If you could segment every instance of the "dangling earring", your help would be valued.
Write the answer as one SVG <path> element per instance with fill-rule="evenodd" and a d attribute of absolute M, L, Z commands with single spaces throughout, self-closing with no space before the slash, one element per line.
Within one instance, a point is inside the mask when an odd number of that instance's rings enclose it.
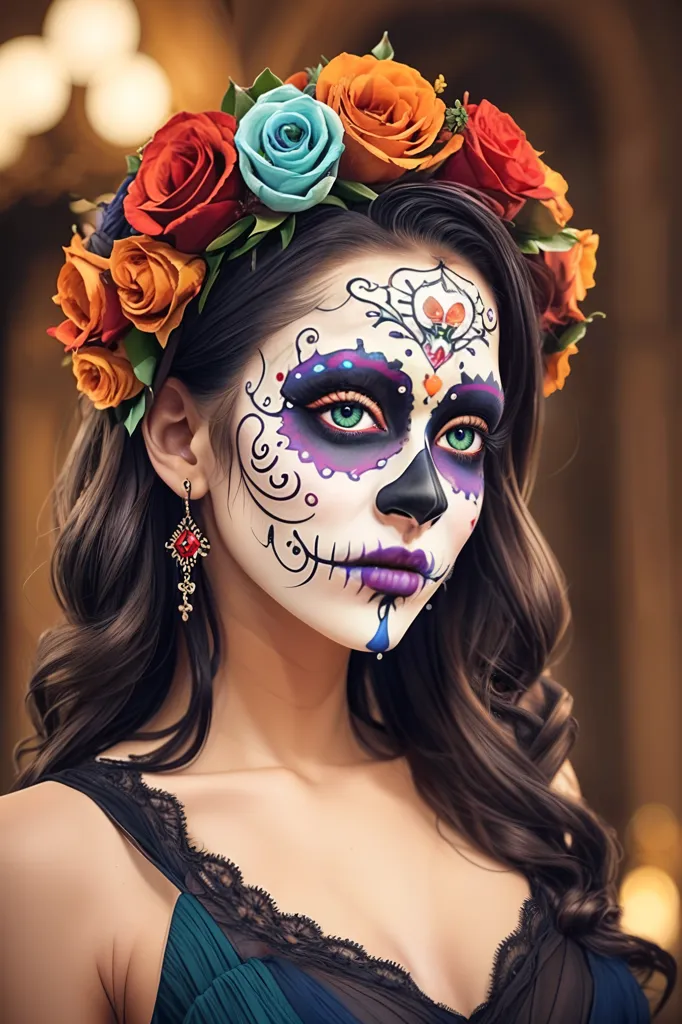
<path fill-rule="evenodd" d="M 170 550 L 172 557 L 178 560 L 184 579 L 177 585 L 183 596 L 183 603 L 177 606 L 182 615 L 182 619 L 186 622 L 193 607 L 188 600 L 188 595 L 194 593 L 196 586 L 195 582 L 190 580 L 190 573 L 196 562 L 199 555 L 205 557 L 210 549 L 210 543 L 204 536 L 192 517 L 189 504 L 192 483 L 185 479 L 183 483 L 186 493 L 184 500 L 186 513 L 176 528 L 171 538 L 165 544 L 165 548 Z"/>

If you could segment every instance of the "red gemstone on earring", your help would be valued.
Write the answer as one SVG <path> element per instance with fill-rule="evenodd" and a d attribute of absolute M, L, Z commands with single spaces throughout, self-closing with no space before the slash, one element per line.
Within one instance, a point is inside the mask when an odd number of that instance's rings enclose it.
<path fill-rule="evenodd" d="M 185 528 L 178 537 L 174 543 L 174 545 L 179 555 L 184 558 L 191 558 L 199 549 L 201 545 L 199 540 L 192 530 Z"/>

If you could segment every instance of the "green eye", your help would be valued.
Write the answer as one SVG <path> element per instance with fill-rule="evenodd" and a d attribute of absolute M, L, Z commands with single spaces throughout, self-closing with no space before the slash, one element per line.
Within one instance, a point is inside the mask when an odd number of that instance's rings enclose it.
<path fill-rule="evenodd" d="M 457 427 L 449 430 L 445 435 L 448 444 L 454 449 L 460 451 L 465 451 L 470 449 L 475 441 L 476 435 L 476 431 L 469 427 Z"/>
<path fill-rule="evenodd" d="M 362 419 L 363 415 L 366 411 L 364 407 L 353 403 L 345 403 L 334 406 L 330 411 L 330 415 L 334 424 L 340 428 L 351 429 L 357 426 Z"/>
<path fill-rule="evenodd" d="M 476 429 L 475 427 L 460 423 L 449 428 L 440 435 L 436 442 L 438 447 L 452 453 L 459 453 L 468 458 L 477 455 L 482 451 L 484 443 L 482 430 Z"/>

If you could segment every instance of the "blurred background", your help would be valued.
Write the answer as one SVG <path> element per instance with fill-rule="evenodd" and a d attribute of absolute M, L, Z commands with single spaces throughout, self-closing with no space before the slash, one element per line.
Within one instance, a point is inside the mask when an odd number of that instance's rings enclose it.
<path fill-rule="evenodd" d="M 51 298 L 75 217 L 69 205 L 77 195 L 92 200 L 115 190 L 125 174 L 125 154 L 134 151 L 174 111 L 218 109 L 229 77 L 247 86 L 266 64 L 282 77 L 343 51 L 367 53 L 387 28 L 398 60 L 416 66 L 429 81 L 443 73 L 448 104 L 469 89 L 472 102 L 486 97 L 514 117 L 549 163 L 569 180 L 574 226 L 599 232 L 597 283 L 582 308 L 608 312 L 588 331 L 565 391 L 548 399 L 545 445 L 532 509 L 566 571 L 574 617 L 571 646 L 554 674 L 573 694 L 581 731 L 572 759 L 587 799 L 618 831 L 625 848 L 620 891 L 628 930 L 650 937 L 679 955 L 682 848 L 682 711 L 680 649 L 682 590 L 682 408 L 679 401 L 682 337 L 677 301 L 682 283 L 682 201 L 679 189 L 682 7 L 678 0 L 348 0 L 335 4 L 303 0 L 27 0 L 3 6 L 0 25 L 0 306 L 3 473 L 1 585 L 3 670 L 0 679 L 0 793 L 12 784 L 12 746 L 30 730 L 22 705 L 37 636 L 58 617 L 49 586 L 50 486 L 74 432 L 75 386 L 71 371 L 60 367 L 62 346 L 44 332 L 62 318 Z M 660 1021 L 682 1021 L 680 993 Z"/>

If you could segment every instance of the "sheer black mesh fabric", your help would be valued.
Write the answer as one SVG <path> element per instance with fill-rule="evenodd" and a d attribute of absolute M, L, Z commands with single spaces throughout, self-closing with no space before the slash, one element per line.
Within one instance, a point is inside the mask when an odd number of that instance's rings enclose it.
<path fill-rule="evenodd" d="M 325 936 L 318 925 L 308 917 L 280 913 L 270 895 L 261 888 L 245 885 L 238 867 L 227 858 L 196 848 L 189 839 L 184 809 L 175 795 L 147 785 L 137 767 L 123 761 L 95 760 L 47 777 L 64 782 L 90 796 L 151 862 L 181 890 L 195 895 L 242 958 L 283 957 L 333 991 L 338 1000 L 363 1024 L 454 1024 L 466 1020 L 476 1024 L 588 1024 L 592 997 L 592 977 L 581 947 L 555 930 L 542 897 L 536 895 L 525 902 L 517 930 L 500 944 L 492 968 L 489 999 L 468 1018 L 428 998 L 401 965 L 369 955 L 357 942 Z"/>

